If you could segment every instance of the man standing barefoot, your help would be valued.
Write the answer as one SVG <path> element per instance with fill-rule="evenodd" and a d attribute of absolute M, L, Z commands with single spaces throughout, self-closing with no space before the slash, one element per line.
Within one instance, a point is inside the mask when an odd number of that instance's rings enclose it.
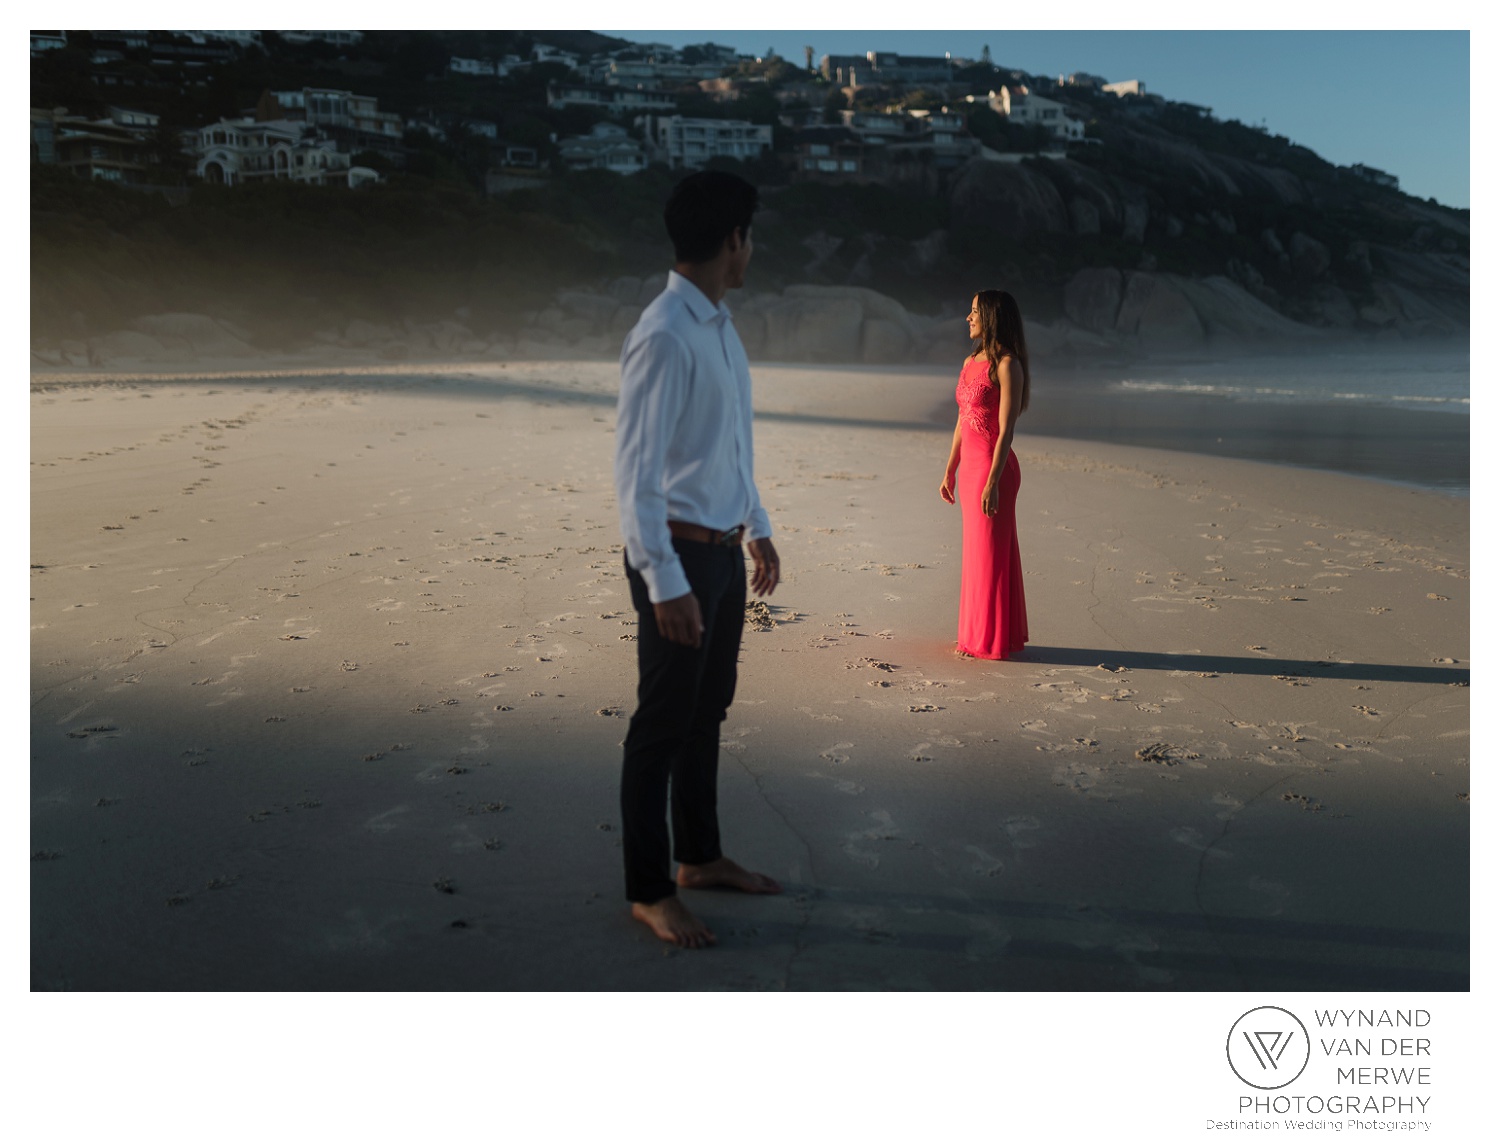
<path fill-rule="evenodd" d="M 716 804 L 719 731 L 734 695 L 746 597 L 745 546 L 755 566 L 749 583 L 758 595 L 770 595 L 779 581 L 779 562 L 753 477 L 751 385 L 746 355 L 722 299 L 729 289 L 741 288 L 753 249 L 749 229 L 759 199 L 755 187 L 728 172 L 706 171 L 686 176 L 674 189 L 663 212 L 676 263 L 665 290 L 644 311 L 622 346 L 615 467 L 628 579 L 639 619 L 637 707 L 626 736 L 621 786 L 626 893 L 634 915 L 663 940 L 687 948 L 715 943 L 715 936 L 677 897 L 676 888 L 726 887 L 754 893 L 779 893 L 781 887 L 768 876 L 746 870 L 721 853 Z M 670 858 L 679 861 L 674 884 Z"/>

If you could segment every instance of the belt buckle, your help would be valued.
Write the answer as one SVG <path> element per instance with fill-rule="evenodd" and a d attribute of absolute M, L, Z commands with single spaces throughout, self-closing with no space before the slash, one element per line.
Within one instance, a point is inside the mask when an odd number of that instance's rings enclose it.
<path fill-rule="evenodd" d="M 741 541 L 745 529 L 744 525 L 740 524 L 730 530 L 720 533 L 716 541 L 718 545 L 729 547 L 737 546 Z"/>

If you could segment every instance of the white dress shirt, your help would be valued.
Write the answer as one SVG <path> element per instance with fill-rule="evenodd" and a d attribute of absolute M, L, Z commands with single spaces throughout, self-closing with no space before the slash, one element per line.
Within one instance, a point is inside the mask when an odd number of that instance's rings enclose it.
<path fill-rule="evenodd" d="M 751 384 L 747 358 L 726 305 L 713 303 L 688 279 L 672 270 L 666 288 L 646 309 L 623 343 L 616 434 L 615 480 L 626 552 L 630 565 L 644 577 L 652 603 L 679 598 L 691 590 L 671 540 L 668 519 L 724 531 L 744 523 L 746 540 L 771 536 L 771 528 L 754 483 Z"/>

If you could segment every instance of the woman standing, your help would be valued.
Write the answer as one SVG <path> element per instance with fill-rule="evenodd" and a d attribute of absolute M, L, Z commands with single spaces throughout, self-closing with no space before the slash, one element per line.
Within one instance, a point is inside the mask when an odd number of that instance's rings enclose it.
<path fill-rule="evenodd" d="M 977 343 L 961 372 L 956 392 L 959 411 L 941 494 L 946 503 L 960 503 L 963 522 L 963 554 L 957 646 L 958 653 L 997 661 L 1022 650 L 1028 638 L 1022 571 L 1017 541 L 1015 508 L 1021 470 L 1011 449 L 1017 417 L 1029 404 L 1029 366 L 1022 321 L 1016 301 L 1007 291 L 985 290 L 975 295 L 968 318 L 969 335 Z"/>

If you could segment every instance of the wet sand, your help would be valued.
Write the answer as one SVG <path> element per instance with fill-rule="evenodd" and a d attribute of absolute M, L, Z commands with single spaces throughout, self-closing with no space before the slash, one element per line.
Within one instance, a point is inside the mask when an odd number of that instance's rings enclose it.
<path fill-rule="evenodd" d="M 607 362 L 553 362 L 151 379 L 32 377 L 32 989 L 692 990 L 697 989 L 1464 989 L 1469 983 L 1468 501 L 1333 473 L 1044 436 L 1022 420 L 1019 528 L 1034 643 L 1019 660 L 992 664 L 953 657 L 960 518 L 936 496 L 949 428 L 931 422 L 953 379 L 920 371 L 757 367 L 757 472 L 788 576 L 746 637 L 739 698 L 722 733 L 721 814 L 729 854 L 783 880 L 783 897 L 690 894 L 720 939 L 710 952 L 673 952 L 626 915 L 616 802 L 619 744 L 632 703 L 634 619 L 625 590 L 610 474 L 615 368 Z"/>

